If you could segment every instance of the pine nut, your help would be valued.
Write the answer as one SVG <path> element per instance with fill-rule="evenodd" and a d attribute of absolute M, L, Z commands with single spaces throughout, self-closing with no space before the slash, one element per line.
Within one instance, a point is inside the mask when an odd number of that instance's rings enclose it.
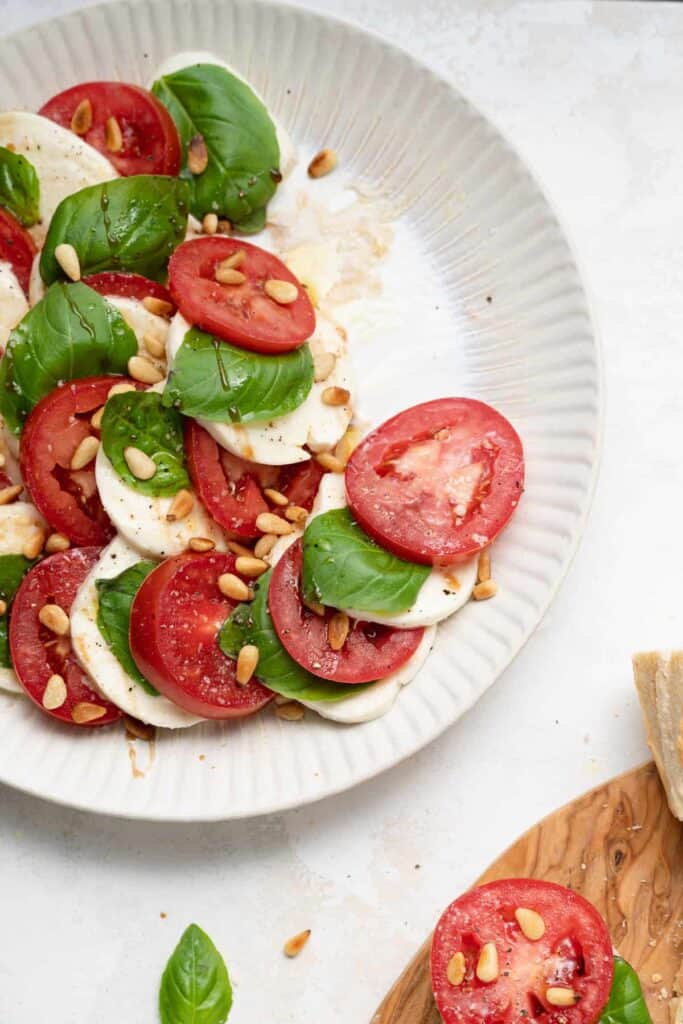
<path fill-rule="evenodd" d="M 490 553 L 487 551 L 482 551 L 479 557 L 478 566 L 478 582 L 488 582 L 491 578 L 491 564 Z"/>
<path fill-rule="evenodd" d="M 205 171 L 208 165 L 208 152 L 204 138 L 200 133 L 191 138 L 188 148 L 188 153 L 187 164 L 188 168 L 193 175 L 200 175 Z"/>
<path fill-rule="evenodd" d="M 338 443 L 335 449 L 335 456 L 345 465 L 360 442 L 361 436 L 361 431 L 355 427 L 349 427 L 344 435 Z"/>
<path fill-rule="evenodd" d="M 189 547 L 192 551 L 204 553 L 215 549 L 215 542 L 209 538 L 199 537 L 192 537 L 189 542 Z"/>
<path fill-rule="evenodd" d="M 105 406 L 103 405 L 91 416 L 90 420 L 90 424 L 94 429 L 99 430 L 101 429 L 103 415 L 104 415 Z"/>
<path fill-rule="evenodd" d="M 259 658 L 259 649 L 254 645 L 248 644 L 241 648 L 238 655 L 236 667 L 236 682 L 240 685 L 245 685 L 249 683 L 256 669 Z"/>
<path fill-rule="evenodd" d="M 42 698 L 42 705 L 47 710 L 55 710 L 62 706 L 65 702 L 67 697 L 67 690 L 64 678 L 58 674 L 52 674 L 48 680 Z"/>
<path fill-rule="evenodd" d="M 346 389 L 338 387 L 329 387 L 324 390 L 322 394 L 322 400 L 324 404 L 331 406 L 345 406 L 350 400 L 350 392 Z"/>
<path fill-rule="evenodd" d="M 54 256 L 59 265 L 64 272 L 72 281 L 76 281 L 80 280 L 81 276 L 80 262 L 78 254 L 74 246 L 69 243 L 61 243 L 55 247 Z"/>
<path fill-rule="evenodd" d="M 218 266 L 215 271 L 215 278 L 219 283 L 229 285 L 242 285 L 246 280 L 245 274 L 238 270 L 231 268 L 225 268 Z"/>
<path fill-rule="evenodd" d="M 308 169 L 308 176 L 316 179 L 325 176 L 330 173 L 336 168 L 338 161 L 337 155 L 335 151 L 328 148 L 324 148 L 315 155 L 309 164 Z"/>
<path fill-rule="evenodd" d="M 246 251 L 243 249 L 238 249 L 220 263 L 219 266 L 223 269 L 236 269 L 243 265 L 246 258 Z"/>
<path fill-rule="evenodd" d="M 169 318 L 173 315 L 175 308 L 172 303 L 154 296 L 146 296 L 143 300 L 143 306 L 151 313 L 165 318 Z"/>
<path fill-rule="evenodd" d="M 492 580 L 486 580 L 475 585 L 473 589 L 472 594 L 475 600 L 486 600 L 492 598 L 497 594 L 498 590 L 496 583 Z"/>
<path fill-rule="evenodd" d="M 77 106 L 72 116 L 70 124 L 71 130 L 78 135 L 84 135 L 89 131 L 92 126 L 92 105 L 90 100 L 85 97 Z"/>
<path fill-rule="evenodd" d="M 241 602 L 253 600 L 253 593 L 244 581 L 237 576 L 231 573 L 224 573 L 219 576 L 218 581 L 218 587 L 223 595 L 235 601 Z"/>
<path fill-rule="evenodd" d="M 245 556 L 241 555 L 236 558 L 235 567 L 239 574 L 251 578 L 256 578 L 263 574 L 269 567 L 267 562 L 253 556 Z"/>
<path fill-rule="evenodd" d="M 123 452 L 126 463 L 132 475 L 138 479 L 143 481 L 152 479 L 155 475 L 157 471 L 157 467 L 155 463 L 148 455 L 138 448 L 131 446 L 127 446 Z"/>
<path fill-rule="evenodd" d="M 47 539 L 45 546 L 46 553 L 50 554 L 69 549 L 71 545 L 70 541 L 64 534 L 58 533 L 52 533 Z"/>
<path fill-rule="evenodd" d="M 85 724 L 103 717 L 106 713 L 106 708 L 89 702 L 82 702 L 75 705 L 71 714 L 72 720 L 77 724 Z"/>
<path fill-rule="evenodd" d="M 301 526 L 307 519 L 309 514 L 307 509 L 301 506 L 294 506 L 294 505 L 287 508 L 284 513 L 286 519 L 295 524 Z"/>
<path fill-rule="evenodd" d="M 137 390 L 131 382 L 123 381 L 112 386 L 109 391 L 107 397 L 108 399 L 118 394 L 122 394 L 131 392 Z"/>
<path fill-rule="evenodd" d="M 344 472 L 345 467 L 342 461 L 330 452 L 320 452 L 315 457 L 316 461 L 328 472 L 340 473 Z"/>
<path fill-rule="evenodd" d="M 18 484 L 0 488 L 0 506 L 6 505 L 14 501 L 21 493 L 24 485 Z"/>
<path fill-rule="evenodd" d="M 0 600 L 0 616 L 4 616 L 6 614 L 8 606 L 6 601 L 2 600 Z"/>
<path fill-rule="evenodd" d="M 456 952 L 451 958 L 448 964 L 446 973 L 448 982 L 453 986 L 460 986 L 464 980 L 466 971 L 466 964 L 463 952 Z"/>
<path fill-rule="evenodd" d="M 551 987 L 546 990 L 546 999 L 550 1005 L 558 1007 L 570 1007 L 575 1005 L 578 1001 L 577 993 L 572 988 Z"/>
<path fill-rule="evenodd" d="M 254 549 L 254 556 L 261 559 L 268 555 L 276 544 L 278 537 L 273 534 L 264 534 L 256 543 Z"/>
<path fill-rule="evenodd" d="M 0 451 L 0 468 L 4 468 L 6 464 L 6 457 L 4 453 Z"/>
<path fill-rule="evenodd" d="M 256 517 L 256 525 L 257 529 L 266 534 L 274 534 L 278 536 L 283 536 L 293 532 L 294 528 L 291 524 L 279 516 L 273 513 L 262 513 Z"/>
<path fill-rule="evenodd" d="M 350 622 L 349 617 L 344 611 L 337 611 L 330 619 L 328 623 L 328 641 L 330 648 L 334 651 L 338 651 L 342 650 L 348 636 L 350 629 Z"/>
<path fill-rule="evenodd" d="M 276 705 L 275 709 L 275 713 L 278 718 L 288 721 L 298 721 L 304 718 L 305 710 L 303 706 L 295 702 L 290 702 L 282 705 Z"/>
<path fill-rule="evenodd" d="M 276 490 L 271 488 L 264 488 L 264 496 L 273 504 L 282 507 L 286 507 L 289 503 L 287 496 Z"/>
<path fill-rule="evenodd" d="M 63 609 L 58 604 L 46 604 L 39 611 L 38 616 L 39 622 L 53 633 L 59 636 L 65 636 L 69 633 L 70 627 L 70 622 L 69 617 Z"/>
<path fill-rule="evenodd" d="M 151 363 L 147 358 L 139 356 L 132 356 L 128 362 L 128 371 L 130 376 L 134 379 L 142 383 L 149 384 L 155 384 L 164 379 L 164 374 Z"/>
<path fill-rule="evenodd" d="M 314 382 L 321 382 L 326 381 L 333 371 L 336 363 L 336 358 L 331 352 L 323 351 L 313 355 L 314 371 Z"/>
<path fill-rule="evenodd" d="M 476 969 L 476 975 L 479 980 L 485 983 L 489 983 L 495 981 L 499 974 L 499 965 L 497 949 L 494 942 L 487 942 L 482 946 L 479 957 Z"/>
<path fill-rule="evenodd" d="M 203 232 L 208 235 L 212 235 L 216 234 L 218 227 L 218 218 L 216 214 L 211 211 L 204 216 L 202 223 Z"/>
<path fill-rule="evenodd" d="M 107 120 L 105 126 L 105 140 L 107 149 L 111 152 L 116 153 L 120 152 L 123 147 L 123 138 L 121 128 L 118 121 L 114 116 L 110 116 Z"/>
<path fill-rule="evenodd" d="M 311 611 L 320 617 L 324 616 L 325 612 L 325 606 L 321 603 L 303 597 L 303 604 Z"/>
<path fill-rule="evenodd" d="M 279 304 L 284 305 L 288 305 L 296 301 L 299 293 L 296 285 L 290 282 L 276 279 L 270 279 L 265 282 L 264 289 L 266 295 Z"/>
<path fill-rule="evenodd" d="M 143 335 L 143 343 L 145 348 L 150 355 L 157 359 L 164 359 L 166 355 L 166 346 L 164 341 L 154 334 L 148 333 Z"/>
<path fill-rule="evenodd" d="M 42 551 L 45 543 L 45 531 L 41 528 L 37 528 L 31 539 L 24 544 L 22 551 L 23 556 L 28 559 L 32 560 L 38 557 Z"/>
<path fill-rule="evenodd" d="M 232 233 L 232 224 L 229 220 L 221 217 L 218 221 L 218 234 L 229 235 Z"/>
<path fill-rule="evenodd" d="M 100 446 L 100 442 L 98 438 L 92 435 L 88 435 L 79 443 L 70 460 L 70 466 L 71 470 L 77 471 L 82 469 L 90 463 L 96 456 Z"/>
<path fill-rule="evenodd" d="M 232 553 L 238 556 L 253 557 L 254 552 L 248 547 L 236 541 L 228 541 L 228 550 Z"/>
<path fill-rule="evenodd" d="M 524 936 L 531 941 L 537 941 L 545 934 L 545 924 L 541 915 L 535 911 L 527 908 L 520 907 L 515 910 L 515 917 Z"/>
<path fill-rule="evenodd" d="M 310 928 L 290 938 L 284 945 L 283 952 L 289 958 L 293 958 L 299 955 L 310 938 L 311 932 Z"/>
<path fill-rule="evenodd" d="M 194 506 L 194 496 L 191 491 L 182 488 L 174 497 L 166 515 L 166 521 L 173 522 L 186 518 L 190 513 Z"/>

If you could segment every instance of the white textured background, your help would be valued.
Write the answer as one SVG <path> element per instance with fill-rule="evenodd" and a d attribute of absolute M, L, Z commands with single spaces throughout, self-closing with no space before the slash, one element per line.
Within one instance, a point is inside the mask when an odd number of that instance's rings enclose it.
<path fill-rule="evenodd" d="M 194 919 L 207 929 L 226 956 L 236 986 L 233 1024 L 366 1024 L 384 992 L 433 924 L 442 907 L 526 827 L 559 804 L 647 756 L 628 663 L 634 648 L 681 644 L 683 611 L 681 515 L 683 428 L 683 142 L 680 101 L 683 94 L 683 4 L 456 0 L 318 0 L 318 9 L 349 16 L 389 37 L 453 80 L 507 134 L 536 171 L 576 244 L 593 296 L 605 353 L 608 407 L 603 467 L 593 513 L 575 565 L 544 624 L 507 673 L 467 717 L 418 757 L 373 782 L 323 804 L 276 817 L 227 825 L 173 826 L 134 824 L 67 811 L 0 788 L 0 1021 L 4 1024 L 154 1024 L 156 990 L 163 963 L 185 925 Z M 81 4 L 54 0 L 0 0 L 0 28 L 5 32 Z M 305 926 L 314 929 L 309 945 L 298 961 L 283 960 L 282 940 Z"/>

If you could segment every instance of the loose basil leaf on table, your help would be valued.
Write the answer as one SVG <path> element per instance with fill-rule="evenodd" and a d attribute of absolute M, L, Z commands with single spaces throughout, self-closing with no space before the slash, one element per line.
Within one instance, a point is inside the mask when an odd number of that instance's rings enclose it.
<path fill-rule="evenodd" d="M 39 209 L 40 189 L 38 177 L 32 164 L 23 156 L 4 147 L 0 147 L 0 207 L 6 208 L 25 228 L 33 225 L 39 220 Z"/>
<path fill-rule="evenodd" d="M 247 84 L 219 65 L 197 64 L 160 78 L 152 87 L 153 94 L 167 107 L 177 127 L 184 153 L 182 176 L 191 182 L 191 212 L 200 219 L 209 211 L 230 219 L 245 234 L 261 229 L 250 218 L 265 206 L 274 193 L 280 179 L 279 170 L 280 153 L 275 127 L 264 105 Z M 203 138 L 208 155 L 208 165 L 200 174 L 193 175 L 186 164 L 190 141 L 198 136 Z"/>
<path fill-rule="evenodd" d="M 375 611 L 390 614 L 409 610 L 414 604 L 420 590 L 430 573 L 430 567 L 408 562 L 398 558 L 378 545 L 355 523 L 349 510 L 345 508 L 332 510 L 314 518 L 306 528 L 303 538 L 303 591 L 307 598 L 338 608 L 349 608 L 355 611 Z"/>
<path fill-rule="evenodd" d="M 63 271 L 55 256 L 56 246 L 65 243 L 71 244 L 77 252 L 82 276 L 108 270 L 131 271 L 156 280 L 162 277 L 172 252 L 185 238 L 189 205 L 189 185 L 180 179 L 158 175 L 136 175 L 116 179 L 87 187 L 67 197 L 59 204 L 50 224 L 40 261 L 40 272 L 44 281 L 49 284 L 63 277 Z"/>
<path fill-rule="evenodd" d="M 159 995 L 159 1011 L 161 1024 L 225 1024 L 232 1005 L 232 988 L 227 968 L 222 957 L 209 937 L 198 925 L 192 924 L 185 931 L 168 961 L 162 977 Z"/>
<path fill-rule="evenodd" d="M 21 555 L 1 555 L 0 560 L 0 597 L 9 607 L 23 578 L 36 562 Z M 0 666 L 7 668 L 12 667 L 8 638 L 9 610 L 0 617 Z"/>
<path fill-rule="evenodd" d="M 243 645 L 252 644 L 259 649 L 259 658 L 256 675 L 268 688 L 283 696 L 297 700 L 334 702 L 353 696 L 366 689 L 366 684 L 344 685 L 321 679 L 306 671 L 291 657 L 282 645 L 274 628 L 268 608 L 268 591 L 272 574 L 271 569 L 255 583 L 256 594 L 252 602 L 238 605 L 224 625 L 219 635 L 219 645 L 225 654 L 235 659 Z"/>
<path fill-rule="evenodd" d="M 305 400 L 313 385 L 313 362 L 308 344 L 282 355 L 264 355 L 234 346 L 192 327 L 186 334 L 173 362 L 164 394 L 164 404 L 178 408 L 185 415 L 220 422 L 246 423 L 254 421 L 269 421 L 292 411 Z"/>
<path fill-rule="evenodd" d="M 0 364 L 0 412 L 12 433 L 19 434 L 24 421 L 31 410 L 46 394 L 65 381 L 101 374 L 126 373 L 128 360 L 138 349 L 136 336 L 116 308 L 87 286 L 79 282 L 71 284 L 57 283 L 50 287 L 43 299 L 30 310 L 10 335 L 5 354 Z"/>
<path fill-rule="evenodd" d="M 142 494 L 158 497 L 170 497 L 189 485 L 184 448 L 182 418 L 177 410 L 163 406 L 161 394 L 151 391 L 133 391 L 114 395 L 107 401 L 101 424 L 102 447 L 117 473 L 128 486 Z M 152 479 L 142 480 L 131 474 L 124 453 L 128 446 L 139 449 L 152 459 L 158 469 Z"/>
<path fill-rule="evenodd" d="M 599 1024 L 652 1024 L 651 1019 L 642 991 L 639 979 L 634 969 L 622 957 L 614 956 L 614 976 L 609 1000 L 599 1019 Z"/>
<path fill-rule="evenodd" d="M 129 567 L 115 577 L 97 580 L 98 606 L 97 625 L 100 632 L 118 661 L 129 676 L 150 695 L 158 696 L 158 691 L 153 687 L 139 670 L 132 656 L 129 643 L 129 630 L 131 607 L 136 594 L 145 579 L 156 566 L 154 562 L 141 561 Z"/>

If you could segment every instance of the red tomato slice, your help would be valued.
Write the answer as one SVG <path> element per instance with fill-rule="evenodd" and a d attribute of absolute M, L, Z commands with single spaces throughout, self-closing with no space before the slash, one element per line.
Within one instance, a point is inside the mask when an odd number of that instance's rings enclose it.
<path fill-rule="evenodd" d="M 302 507 L 310 512 L 319 488 L 320 483 L 325 471 L 314 458 L 306 462 L 280 468 L 278 479 L 274 486 L 287 497 L 292 505 Z"/>
<path fill-rule="evenodd" d="M 448 907 L 436 927 L 432 942 L 431 959 L 432 987 L 439 1012 L 445 1024 L 594 1024 L 608 1001 L 613 977 L 612 943 L 606 925 L 594 907 L 579 894 L 554 883 L 525 879 L 495 881 L 467 892 Z M 495 943 L 500 971 L 492 982 L 481 982 L 475 972 L 483 944 Z M 546 930 L 540 939 L 532 941 L 524 936 L 514 914 L 518 908 L 533 910 L 542 917 Z M 576 1005 L 558 1008 L 547 999 L 548 988 L 572 989 L 577 995 Z M 448 966 L 456 952 L 464 954 L 465 978 L 458 986 L 448 981 Z"/>
<path fill-rule="evenodd" d="M 304 287 L 277 257 L 254 245 L 227 236 L 214 236 L 189 240 L 176 249 L 169 262 L 169 287 L 175 301 L 184 317 L 192 324 L 240 347 L 269 354 L 288 351 L 301 345 L 315 330 L 315 312 Z M 216 266 L 240 250 L 244 251 L 245 257 L 238 270 L 246 276 L 244 284 L 226 285 L 218 283 L 215 278 Z M 265 293 L 264 284 L 271 279 L 289 282 L 298 288 L 298 296 L 292 304 L 280 305 Z"/>
<path fill-rule="evenodd" d="M 89 424 L 92 414 L 103 405 L 112 386 L 123 381 L 122 377 L 104 376 L 71 381 L 54 390 L 39 402 L 26 420 L 20 441 L 20 466 L 23 479 L 34 503 L 53 529 L 66 535 L 74 545 L 105 544 L 115 533 L 100 501 L 95 482 L 94 461 L 79 471 L 70 469 L 71 460 L 78 446 L 85 437 L 100 433 Z"/>
<path fill-rule="evenodd" d="M 100 548 L 86 547 L 57 553 L 43 560 L 26 575 L 15 596 L 11 611 L 9 630 L 10 651 L 16 674 L 27 695 L 47 714 L 70 725 L 95 726 L 110 724 L 122 717 L 119 709 L 97 693 L 72 652 L 68 636 L 60 637 L 41 624 L 38 614 L 46 604 L 56 604 L 69 614 L 76 593 L 99 557 Z M 58 708 L 44 708 L 43 699 L 48 681 L 53 674 L 61 675 L 66 685 L 66 699 Z"/>
<path fill-rule="evenodd" d="M 334 613 L 334 609 L 326 609 L 324 617 L 317 615 L 303 604 L 300 586 L 303 552 L 300 540 L 288 548 L 275 567 L 269 585 L 269 606 L 273 624 L 284 647 L 299 664 L 310 672 L 322 678 L 342 683 L 355 684 L 378 680 L 401 667 L 415 652 L 424 634 L 424 629 L 400 629 L 364 622 L 355 622 L 341 651 L 333 651 L 328 642 L 328 623 Z"/>
<path fill-rule="evenodd" d="M 170 293 L 164 286 L 141 275 L 131 272 L 104 272 L 87 276 L 82 279 L 82 283 L 88 286 L 103 296 L 112 296 L 137 299 L 141 301 L 148 297 L 157 298 L 174 306 Z"/>
<path fill-rule="evenodd" d="M 133 601 L 130 623 L 130 645 L 133 656 L 142 673 L 161 692 L 176 704 L 192 713 L 211 719 L 237 718 L 257 712 L 272 699 L 273 693 L 254 680 L 243 686 L 236 683 L 236 662 L 224 655 L 217 644 L 218 632 L 236 605 L 219 590 L 217 579 L 224 573 L 236 573 L 234 554 L 197 554 L 188 552 L 164 561 L 147 577 Z"/>
<path fill-rule="evenodd" d="M 176 176 L 181 168 L 181 146 L 175 123 L 165 107 L 148 91 L 136 85 L 117 82 L 92 82 L 76 85 L 51 98 L 38 112 L 70 130 L 75 111 L 83 101 L 89 100 L 92 111 L 92 125 L 82 138 L 107 157 L 121 175 L 156 174 Z M 122 147 L 117 153 L 107 146 L 107 120 L 116 118 L 122 135 Z"/>
<path fill-rule="evenodd" d="M 396 415 L 366 437 L 354 451 L 346 468 L 346 486 L 349 506 L 360 525 L 377 542 L 400 557 L 424 564 L 447 564 L 463 560 L 489 545 L 510 519 L 522 494 L 524 481 L 524 461 L 521 440 L 510 423 L 498 412 L 481 402 L 463 398 L 447 398 L 424 403 Z"/>
<path fill-rule="evenodd" d="M 0 261 L 9 263 L 23 291 L 28 294 L 31 269 L 37 248 L 30 234 L 7 210 L 0 208 Z"/>

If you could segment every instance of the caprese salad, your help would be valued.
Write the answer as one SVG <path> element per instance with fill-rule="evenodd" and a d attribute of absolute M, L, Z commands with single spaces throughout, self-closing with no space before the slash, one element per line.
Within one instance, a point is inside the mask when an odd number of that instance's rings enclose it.
<path fill-rule="evenodd" d="M 102 726 L 126 715 L 153 726 L 172 728 L 253 714 L 273 701 L 281 718 L 294 720 L 308 707 L 337 722 L 363 722 L 384 713 L 423 663 L 434 642 L 436 625 L 474 598 L 495 595 L 488 548 L 510 519 L 523 491 L 524 467 L 521 441 L 511 424 L 493 408 L 469 398 L 445 397 L 407 409 L 365 435 L 354 419 L 355 390 L 346 328 L 336 317 L 335 297 L 346 302 L 358 285 L 357 260 L 381 259 L 388 238 L 373 234 L 363 213 L 344 212 L 320 243 L 301 235 L 311 207 L 300 203 L 293 233 L 267 209 L 296 159 L 293 147 L 252 88 L 215 57 L 184 55 L 165 64 L 149 89 L 117 82 L 82 83 L 50 99 L 37 114 L 15 111 L 0 115 L 0 406 L 2 418 L 0 500 L 0 686 L 28 695 L 43 713 L 70 726 Z M 308 188 L 336 167 L 336 154 L 322 149 L 308 165 Z"/>
<path fill-rule="evenodd" d="M 652 1024 L 636 972 L 613 948 L 607 926 L 593 905 L 576 892 L 550 882 L 516 878 L 487 883 L 462 895 L 448 907 L 437 924 L 431 946 L 431 976 L 435 1002 L 444 1024 L 597 1024 Z"/>

